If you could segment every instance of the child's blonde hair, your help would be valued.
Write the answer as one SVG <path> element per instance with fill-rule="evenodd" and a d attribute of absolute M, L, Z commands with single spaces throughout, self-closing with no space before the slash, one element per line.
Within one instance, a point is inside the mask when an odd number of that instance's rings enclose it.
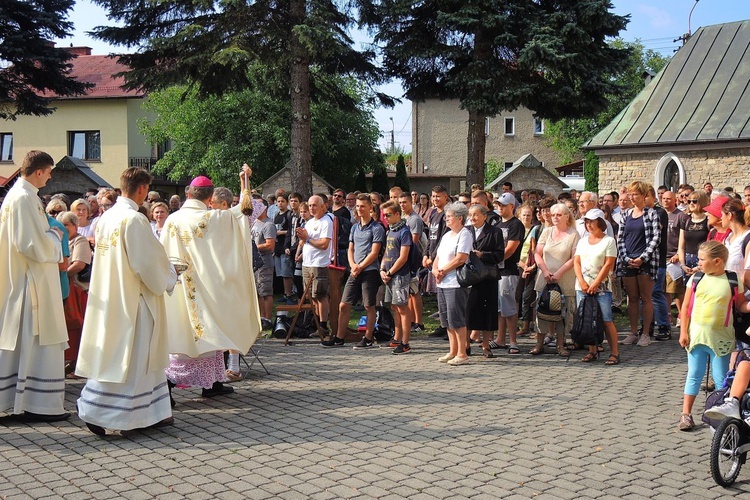
<path fill-rule="evenodd" d="M 717 241 L 707 241 L 700 244 L 698 248 L 698 252 L 703 251 L 706 255 L 708 259 L 714 259 L 718 258 L 725 263 L 728 259 L 729 253 L 727 247 L 723 244 Z"/>

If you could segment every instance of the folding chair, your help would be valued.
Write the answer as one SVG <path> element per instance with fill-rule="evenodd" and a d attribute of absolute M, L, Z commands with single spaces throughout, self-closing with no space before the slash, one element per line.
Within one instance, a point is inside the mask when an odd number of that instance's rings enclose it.
<path fill-rule="evenodd" d="M 258 337 L 263 339 L 261 344 L 255 349 L 257 342 L 250 349 L 248 353 L 244 355 L 241 352 L 239 355 L 240 359 L 245 365 L 247 369 L 243 372 L 243 376 L 246 377 L 250 371 L 253 364 L 257 361 L 261 366 L 265 370 L 266 374 L 270 375 L 269 371 L 262 362 L 259 355 L 265 343 L 269 339 L 270 334 L 265 334 Z M 248 364 L 246 357 L 248 355 L 251 354 L 255 357 Z"/>
<path fill-rule="evenodd" d="M 277 313 L 280 311 L 294 312 L 294 317 L 287 331 L 284 345 L 289 345 L 289 341 L 293 332 L 294 328 L 299 317 L 300 312 L 309 310 L 314 312 L 314 307 L 311 301 L 310 297 L 312 290 L 313 277 L 311 277 L 306 284 L 303 293 L 299 300 L 298 304 L 294 305 L 277 305 L 276 308 Z M 320 325 L 318 317 L 313 312 L 313 316 L 319 332 L 320 330 Z"/>

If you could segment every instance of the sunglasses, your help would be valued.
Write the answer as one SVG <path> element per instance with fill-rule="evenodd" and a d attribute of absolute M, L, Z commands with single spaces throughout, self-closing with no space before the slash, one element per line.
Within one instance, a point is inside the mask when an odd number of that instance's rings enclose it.
<path fill-rule="evenodd" d="M 384 213 L 384 215 L 387 219 L 388 218 L 392 217 L 396 215 L 400 215 L 401 214 L 391 213 Z"/>
<path fill-rule="evenodd" d="M 686 203 L 691 204 L 697 204 L 698 202 L 698 200 L 691 199 L 686 201 L 688 202 Z"/>

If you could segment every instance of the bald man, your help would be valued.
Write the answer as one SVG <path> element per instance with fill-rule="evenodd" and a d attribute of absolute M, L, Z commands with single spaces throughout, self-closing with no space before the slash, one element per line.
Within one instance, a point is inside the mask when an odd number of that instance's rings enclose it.
<path fill-rule="evenodd" d="M 328 326 L 329 306 L 329 272 L 328 267 L 332 261 L 332 252 L 331 243 L 334 228 L 332 215 L 327 212 L 327 205 L 320 196 L 314 195 L 308 199 L 309 211 L 313 218 L 306 222 L 305 227 L 296 229 L 296 234 L 302 247 L 302 270 L 304 287 L 312 279 L 311 297 L 321 325 L 319 336 L 324 337 L 330 333 Z"/>

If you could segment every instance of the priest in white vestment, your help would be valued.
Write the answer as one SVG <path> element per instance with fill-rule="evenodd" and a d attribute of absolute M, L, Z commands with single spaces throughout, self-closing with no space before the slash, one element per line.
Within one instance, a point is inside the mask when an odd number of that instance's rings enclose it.
<path fill-rule="evenodd" d="M 9 191 L 0 209 L 0 296 L 2 300 L 0 315 L 0 411 L 12 410 L 13 414 L 26 421 L 57 421 L 66 419 L 71 415 L 63 410 L 65 388 L 64 355 L 68 339 L 64 315 L 58 263 L 62 261 L 61 232 L 50 227 L 37 191 L 49 181 L 54 161 L 50 155 L 41 151 L 30 151 L 23 160 L 20 177 Z"/>
<path fill-rule="evenodd" d="M 202 396 L 209 397 L 232 393 L 233 388 L 222 383 L 228 381 L 223 354 L 227 349 L 247 353 L 261 330 L 260 317 L 252 264 L 252 241 L 247 217 L 241 213 L 241 204 L 226 210 L 209 210 L 208 206 L 213 193 L 213 185 L 207 177 L 201 176 L 193 180 L 187 190 L 187 199 L 180 209 L 167 218 L 160 238 L 169 256 L 186 260 L 188 266 L 174 294 L 167 298 L 170 362 L 166 377 L 178 387 L 203 387 Z M 243 173 L 251 173 L 249 167 L 243 166 Z M 247 195 L 242 174 L 243 196 Z"/>
<path fill-rule="evenodd" d="M 95 434 L 104 435 L 106 429 L 126 431 L 173 423 L 168 386 L 164 371 L 169 362 L 166 333 L 165 291 L 171 291 L 178 279 L 163 248 L 154 237 L 148 219 L 137 210 L 147 196 L 152 176 L 141 168 L 129 168 L 121 176 L 122 193 L 112 208 L 103 213 L 96 227 L 96 243 L 89 294 L 76 370 L 76 374 L 88 380 L 78 400 L 79 416 Z"/>

